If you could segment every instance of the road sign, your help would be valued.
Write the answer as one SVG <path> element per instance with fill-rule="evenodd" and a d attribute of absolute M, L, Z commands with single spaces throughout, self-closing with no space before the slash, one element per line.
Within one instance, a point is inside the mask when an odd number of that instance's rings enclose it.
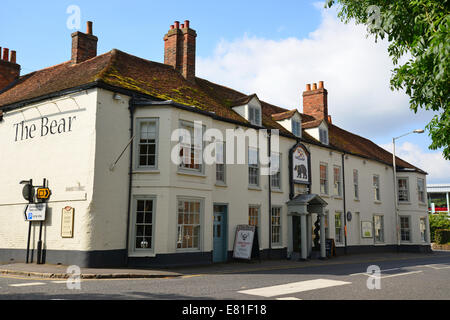
<path fill-rule="evenodd" d="M 26 210 L 26 217 L 27 221 L 45 221 L 46 211 L 47 206 L 46 203 L 40 203 L 38 204 L 29 204 Z"/>
<path fill-rule="evenodd" d="M 49 188 L 38 188 L 37 191 L 37 199 L 46 200 L 50 197 L 51 193 L 51 192 Z"/>

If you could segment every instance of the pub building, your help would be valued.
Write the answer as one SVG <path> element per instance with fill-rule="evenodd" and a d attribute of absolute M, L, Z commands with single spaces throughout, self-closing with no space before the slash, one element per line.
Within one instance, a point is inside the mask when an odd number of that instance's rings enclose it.
<path fill-rule="evenodd" d="M 3 48 L 0 60 L 0 120 L 1 152 L 0 175 L 2 179 L 0 197 L 0 263 L 24 262 L 28 251 L 31 262 L 36 262 L 37 241 L 42 238 L 41 262 L 86 267 L 149 267 L 212 263 L 232 260 L 237 226 L 255 226 L 256 250 L 260 259 L 314 259 L 343 254 L 389 251 L 430 251 L 426 190 L 426 172 L 401 159 L 396 159 L 397 182 L 401 193 L 394 195 L 392 154 L 367 139 L 347 131 L 334 124 L 328 110 L 328 93 L 323 81 L 307 85 L 302 95 L 303 113 L 295 108 L 286 109 L 260 100 L 256 94 L 249 95 L 198 77 L 195 73 L 196 33 L 187 20 L 182 24 L 176 21 L 164 36 L 164 63 L 147 60 L 115 49 L 99 55 L 91 21 L 86 32 L 72 32 L 71 60 L 21 76 L 15 51 Z M 33 221 L 33 213 L 24 197 L 24 180 L 38 186 L 44 178 L 52 196 L 43 204 L 45 220 Z M 202 160 L 202 155 L 212 144 L 214 148 L 214 163 Z M 250 142 L 251 132 L 257 132 L 257 145 Z M 242 157 L 244 161 L 229 160 L 233 154 L 235 158 Z"/>

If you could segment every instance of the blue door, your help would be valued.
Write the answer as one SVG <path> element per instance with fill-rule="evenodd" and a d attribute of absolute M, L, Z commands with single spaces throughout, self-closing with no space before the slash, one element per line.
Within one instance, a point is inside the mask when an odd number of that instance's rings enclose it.
<path fill-rule="evenodd" d="M 222 205 L 214 205 L 214 211 L 213 234 L 213 262 L 222 262 L 226 261 L 227 256 L 226 235 L 226 206 Z"/>

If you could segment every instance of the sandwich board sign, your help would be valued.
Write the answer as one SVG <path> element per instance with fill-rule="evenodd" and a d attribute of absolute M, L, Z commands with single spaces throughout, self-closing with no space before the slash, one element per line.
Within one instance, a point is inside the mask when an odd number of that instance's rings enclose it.
<path fill-rule="evenodd" d="M 39 203 L 35 204 L 29 204 L 26 209 L 25 215 L 27 221 L 45 221 L 46 211 L 46 207 L 47 207 L 46 203 Z"/>
<path fill-rule="evenodd" d="M 244 225 L 238 225 L 236 229 L 235 241 L 234 243 L 233 258 L 242 259 L 246 259 L 251 260 L 256 230 L 256 226 Z"/>

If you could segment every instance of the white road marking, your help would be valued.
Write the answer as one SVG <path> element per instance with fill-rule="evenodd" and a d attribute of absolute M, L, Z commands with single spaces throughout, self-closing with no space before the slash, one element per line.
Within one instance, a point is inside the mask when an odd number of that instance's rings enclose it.
<path fill-rule="evenodd" d="M 31 283 L 27 283 L 13 284 L 12 284 L 8 286 L 15 287 L 32 286 L 43 285 L 45 285 L 45 283 L 39 282 L 35 282 Z"/>
<path fill-rule="evenodd" d="M 272 297 L 280 295 L 285 295 L 294 293 L 307 291 L 342 285 L 351 284 L 351 282 L 338 281 L 334 280 L 322 279 L 311 280 L 291 283 L 281 285 L 266 287 L 254 289 L 239 291 L 237 292 L 245 294 L 261 296 L 266 297 Z"/>
<path fill-rule="evenodd" d="M 362 272 L 360 273 L 349 274 L 349 276 L 362 275 L 368 275 L 366 276 L 372 275 L 366 272 Z M 402 268 L 393 268 L 391 269 L 380 270 L 380 272 L 390 271 L 394 270 L 398 270 Z"/>
<path fill-rule="evenodd" d="M 424 266 L 429 267 L 435 269 L 435 270 L 446 269 L 450 268 L 450 266 L 443 264 L 445 265 L 441 264 L 434 264 L 430 265 L 426 265 Z M 444 267 L 437 267 L 439 266 L 446 266 Z"/>
<path fill-rule="evenodd" d="M 303 300 L 295 297 L 283 297 L 281 298 L 276 298 L 276 300 Z"/>
<path fill-rule="evenodd" d="M 384 276 L 379 277 L 379 279 L 383 279 L 392 277 L 401 276 L 412 274 L 422 273 L 424 271 L 411 271 L 413 272 L 409 272 L 396 274 Z"/>
<path fill-rule="evenodd" d="M 53 281 L 50 281 L 55 284 L 61 284 L 66 283 L 69 281 L 67 280 L 57 280 Z"/>

